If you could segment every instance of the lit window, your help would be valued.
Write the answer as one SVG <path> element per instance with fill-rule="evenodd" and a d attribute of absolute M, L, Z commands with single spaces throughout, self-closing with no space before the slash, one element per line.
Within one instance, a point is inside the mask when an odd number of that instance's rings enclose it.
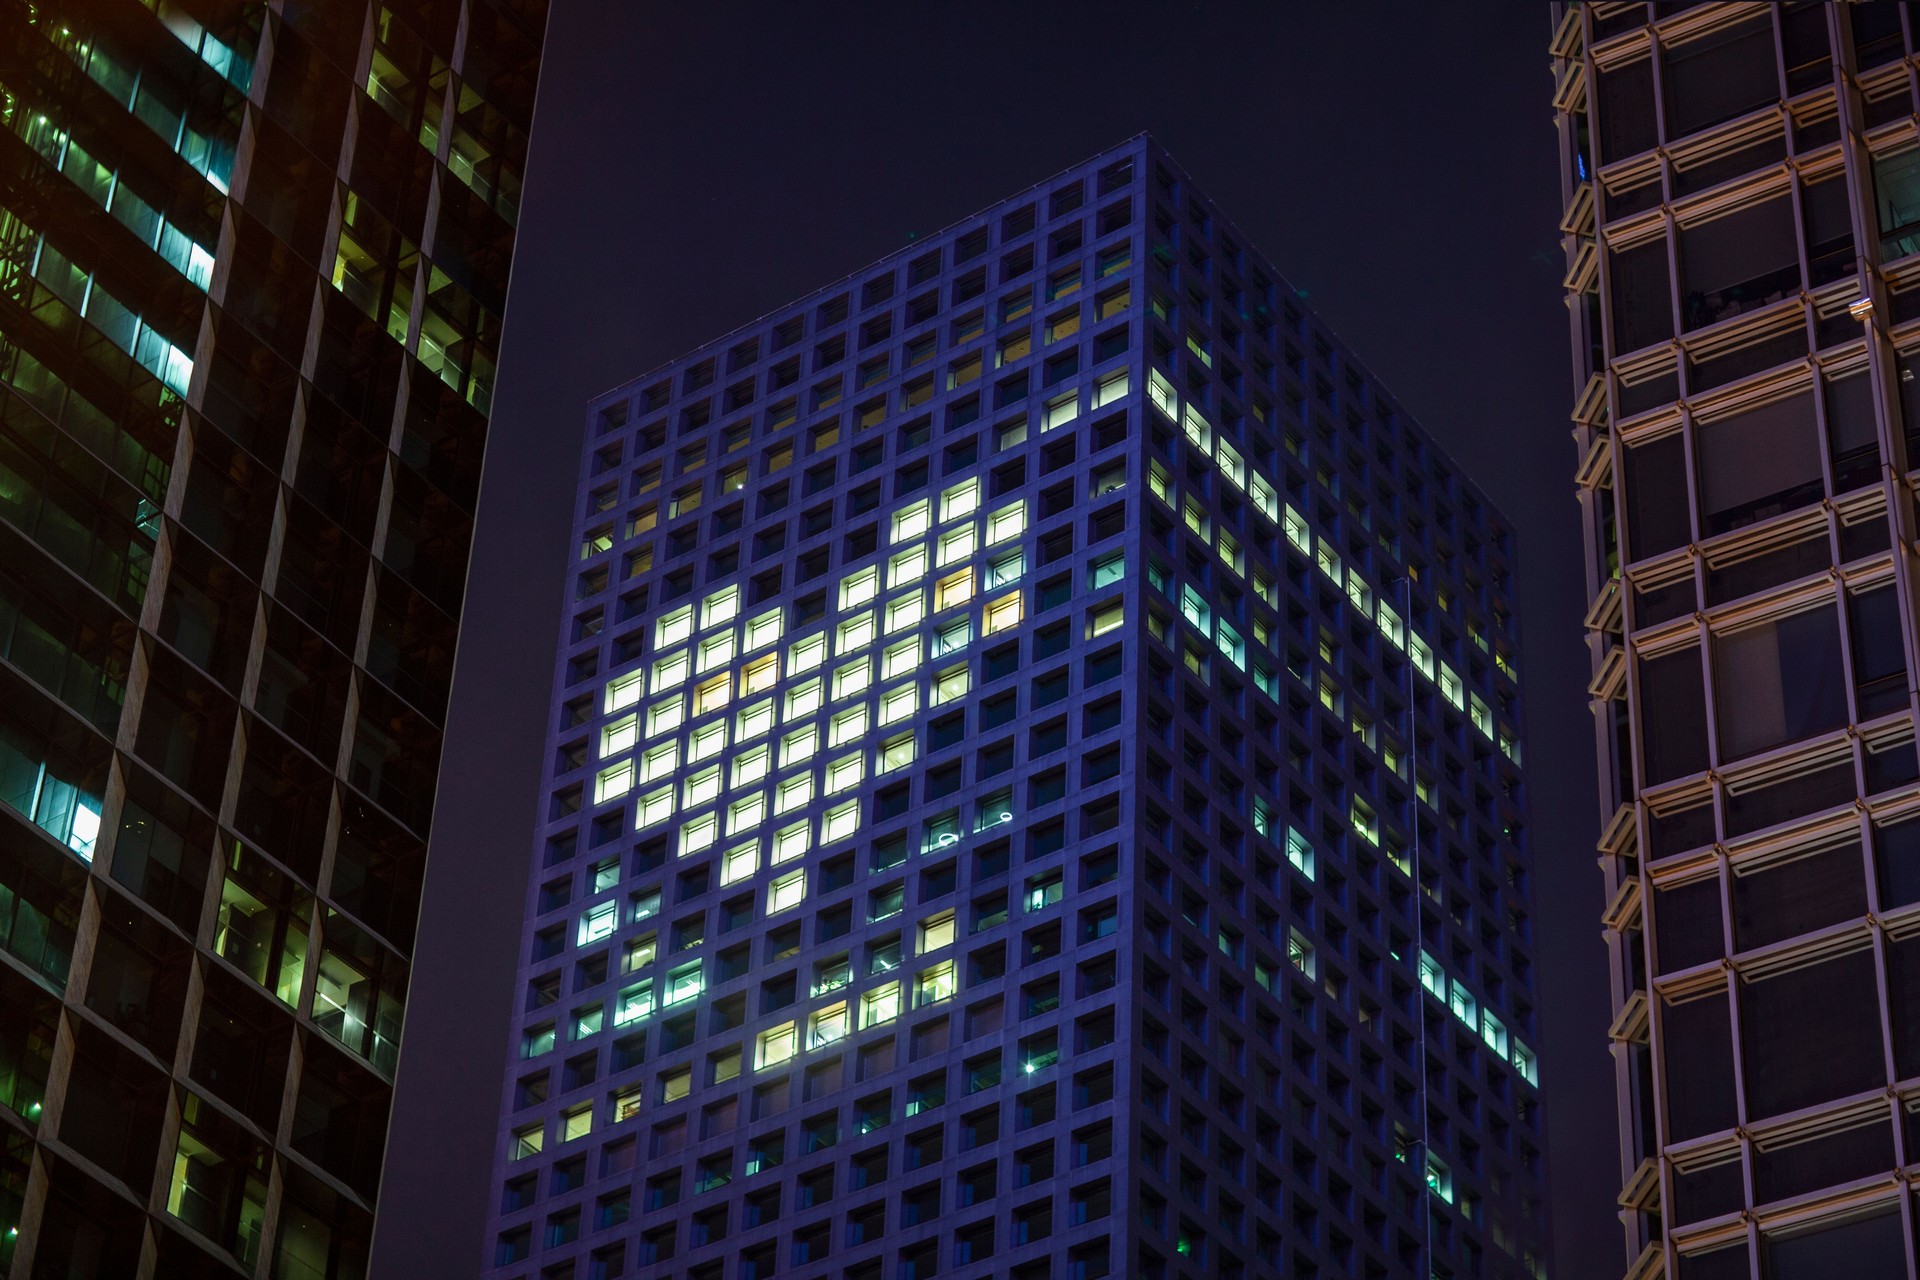
<path fill-rule="evenodd" d="M 786 779 L 779 784 L 775 809 L 775 813 L 785 813 L 804 806 L 812 799 L 814 778 L 810 771 Z"/>
<path fill-rule="evenodd" d="M 691 674 L 691 650 L 682 650 L 657 660 L 653 666 L 653 689 L 656 694 L 664 692 L 678 685 Z"/>
<path fill-rule="evenodd" d="M 812 669 L 824 660 L 827 647 L 825 633 L 818 633 L 795 642 L 788 649 L 788 675 L 796 675 Z"/>
<path fill-rule="evenodd" d="M 1177 398 L 1171 385 L 1165 377 L 1157 370 L 1149 370 L 1149 397 L 1152 404 L 1170 419 L 1178 420 Z"/>
<path fill-rule="evenodd" d="M 918 580 L 928 569 L 927 551 L 925 545 L 917 545 L 893 557 L 889 564 L 888 580 L 891 587 Z"/>
<path fill-rule="evenodd" d="M 796 1022 L 787 1022 L 761 1033 L 756 1043 L 756 1067 L 762 1069 L 785 1063 L 794 1057 L 797 1050 Z"/>
<path fill-rule="evenodd" d="M 737 755 L 732 762 L 731 785 L 736 788 L 757 782 L 764 778 L 768 770 L 770 753 L 767 747 L 759 746 Z"/>
<path fill-rule="evenodd" d="M 879 745 L 875 773 L 884 773 L 911 764 L 915 757 L 916 740 L 913 732 L 909 731 L 885 740 Z"/>
<path fill-rule="evenodd" d="M 1270 520 L 1279 522 L 1281 518 L 1280 510 L 1281 506 L 1274 490 L 1261 476 L 1249 470 L 1245 473 L 1246 477 L 1245 486 L 1256 507 Z"/>
<path fill-rule="evenodd" d="M 924 592 L 915 592 L 889 602 L 886 608 L 885 621 L 885 631 L 890 634 L 915 626 L 924 618 L 926 612 Z"/>
<path fill-rule="evenodd" d="M 1377 818 L 1371 808 L 1357 798 L 1353 798 L 1351 802 L 1350 821 L 1356 833 L 1369 842 L 1377 845 L 1379 841 Z"/>
<path fill-rule="evenodd" d="M 943 493 L 941 500 L 941 522 L 953 520 L 971 513 L 979 507 L 981 487 L 978 478 L 972 478 L 950 487 Z"/>
<path fill-rule="evenodd" d="M 1340 558 L 1331 546 L 1323 542 L 1315 551 L 1315 562 L 1320 571 L 1338 586 L 1344 582 L 1344 567 Z"/>
<path fill-rule="evenodd" d="M 662 616 L 656 623 L 655 650 L 666 650 L 680 644 L 691 636 L 693 628 L 693 610 L 689 605 Z"/>
<path fill-rule="evenodd" d="M 782 739 L 780 764 L 783 769 L 812 758 L 817 748 L 818 734 L 815 728 L 810 725 L 787 733 Z"/>
<path fill-rule="evenodd" d="M 765 794 L 757 792 L 749 796 L 733 802 L 728 809 L 727 834 L 736 836 L 757 826 L 765 818 Z"/>
<path fill-rule="evenodd" d="M 660 1101 L 664 1104 L 676 1102 L 687 1097 L 691 1089 L 691 1069 L 682 1069 L 663 1076 L 659 1081 Z"/>
<path fill-rule="evenodd" d="M 1383 602 L 1378 605 L 1377 614 L 1378 627 L 1386 639 L 1396 647 L 1404 647 L 1404 634 L 1400 617 Z"/>
<path fill-rule="evenodd" d="M 758 844 L 753 842 L 734 846 L 723 855 L 721 863 L 721 885 L 730 885 L 752 876 L 757 869 L 758 855 Z"/>
<path fill-rule="evenodd" d="M 920 1007 L 944 1001 L 952 997 L 956 988 L 954 963 L 949 960 L 921 971 L 917 976 L 915 984 L 915 1006 Z"/>
<path fill-rule="evenodd" d="M 1217 546 L 1218 554 L 1222 562 L 1236 574 L 1243 576 L 1245 571 L 1243 555 L 1238 541 L 1223 529 L 1219 534 Z"/>
<path fill-rule="evenodd" d="M 1016 591 L 988 603 L 984 608 L 982 630 L 983 635 L 993 634 L 1019 624 L 1022 617 L 1023 596 Z"/>
<path fill-rule="evenodd" d="M 857 607 L 873 599 L 879 588 L 879 569 L 874 565 L 856 573 L 841 581 L 839 597 L 839 608 L 843 610 Z"/>
<path fill-rule="evenodd" d="M 1409 632 L 1407 649 L 1414 665 L 1422 673 L 1432 680 L 1434 673 L 1434 664 L 1431 649 L 1420 637 Z"/>
<path fill-rule="evenodd" d="M 701 625 L 703 629 L 727 622 L 738 616 L 741 597 L 740 589 L 736 584 L 721 589 L 709 595 L 703 603 L 701 613 Z"/>
<path fill-rule="evenodd" d="M 865 647 L 875 639 L 875 618 L 873 613 L 867 612 L 843 622 L 837 627 L 835 650 L 837 654 L 843 654 Z"/>
<path fill-rule="evenodd" d="M 923 536 L 930 526 L 931 503 L 923 499 L 897 511 L 892 518 L 890 540 L 895 543 Z"/>
<path fill-rule="evenodd" d="M 842 665 L 835 670 L 833 680 L 833 699 L 837 700 L 863 692 L 870 686 L 872 679 L 872 662 L 866 658 Z"/>
<path fill-rule="evenodd" d="M 765 645 L 777 641 L 781 636 L 783 624 L 782 610 L 776 608 L 764 612 L 747 621 L 745 628 L 744 651 L 751 652 Z"/>
<path fill-rule="evenodd" d="M 671 774 L 677 765 L 678 755 L 678 743 L 668 742 L 645 753 L 642 757 L 641 780 L 643 784 L 657 781 Z"/>
<path fill-rule="evenodd" d="M 676 518 L 693 512 L 701 506 L 703 497 L 701 484 L 695 483 L 686 486 L 677 491 L 670 500 L 668 513 L 670 518 Z"/>
<path fill-rule="evenodd" d="M 932 637 L 931 654 L 935 657 L 942 657 L 964 650 L 972 641 L 971 619 L 964 615 L 938 629 Z"/>
<path fill-rule="evenodd" d="M 806 897 L 805 870 L 800 869 L 778 878 L 768 886 L 768 915 L 776 914 L 797 907 Z"/>
<path fill-rule="evenodd" d="M 680 834 L 678 856 L 685 857 L 709 847 L 718 835 L 718 821 L 716 816 L 708 813 L 683 824 Z"/>
<path fill-rule="evenodd" d="M 966 602 L 973 597 L 973 573 L 970 566 L 943 577 L 936 582 L 934 590 L 934 610 L 940 612 Z"/>
<path fill-rule="evenodd" d="M 596 779 L 594 804 L 599 804 L 626 794 L 633 786 L 633 768 L 631 760 L 622 762 L 600 772 Z"/>
<path fill-rule="evenodd" d="M 774 723 L 773 700 L 766 699 L 742 709 L 735 717 L 736 741 L 745 742 L 768 731 Z"/>
<path fill-rule="evenodd" d="M 732 673 L 723 673 L 695 686 L 693 698 L 693 715 L 698 717 L 719 709 L 727 704 L 731 697 Z"/>
<path fill-rule="evenodd" d="M 892 982 L 868 991 L 861 996 L 860 1005 L 861 1009 L 860 1024 L 863 1029 L 895 1020 L 900 1010 L 900 995 L 898 982 Z"/>
<path fill-rule="evenodd" d="M 1188 623 L 1204 634 L 1211 630 L 1211 619 L 1210 610 L 1206 602 L 1194 589 L 1191 584 L 1182 585 L 1180 601 L 1181 613 Z"/>
<path fill-rule="evenodd" d="M 718 797 L 720 790 L 720 771 L 717 766 L 686 776 L 683 781 L 682 808 L 691 808 L 711 802 Z"/>
<path fill-rule="evenodd" d="M 674 810 L 673 787 L 667 786 L 643 796 L 638 800 L 635 829 L 640 830 L 665 820 L 672 815 Z"/>
<path fill-rule="evenodd" d="M 804 854 L 810 846 L 810 825 L 803 821 L 780 829 L 773 836 L 771 859 L 775 865 Z"/>
<path fill-rule="evenodd" d="M 861 705 L 835 715 L 830 721 L 828 746 L 839 747 L 862 735 L 867 730 L 867 707 Z"/>
<path fill-rule="evenodd" d="M 858 800 L 850 800 L 828 810 L 821 820 L 821 838 L 823 845 L 851 837 L 859 829 L 860 809 Z"/>
<path fill-rule="evenodd" d="M 512 1131 L 512 1160 L 523 1160 L 539 1154 L 544 1150 L 544 1121 L 519 1128 Z"/>
<path fill-rule="evenodd" d="M 1370 586 L 1350 567 L 1346 574 L 1346 587 L 1348 596 L 1357 611 L 1364 617 L 1371 613 L 1373 601 Z"/>
<path fill-rule="evenodd" d="M 969 666 L 963 662 L 935 674 L 932 692 L 932 705 L 941 705 L 965 696 L 969 687 Z"/>
<path fill-rule="evenodd" d="M 1185 407 L 1183 418 L 1183 430 L 1188 438 L 1203 454 L 1211 452 L 1212 432 L 1210 425 L 1190 401 Z"/>
<path fill-rule="evenodd" d="M 859 752 L 833 760 L 827 767 L 825 794 L 833 794 L 858 784 L 864 776 L 864 755 Z"/>
<path fill-rule="evenodd" d="M 771 654 L 749 663 L 741 670 L 741 696 L 750 696 L 769 690 L 777 683 L 779 674 L 777 654 Z"/>
<path fill-rule="evenodd" d="M 617 924 L 618 910 L 617 902 L 608 901 L 593 906 L 581 915 L 579 921 L 576 945 L 584 947 L 611 936 Z"/>
<path fill-rule="evenodd" d="M 944 566 L 971 556 L 977 548 L 977 528 L 972 522 L 942 534 L 937 541 L 937 565 Z"/>
<path fill-rule="evenodd" d="M 697 728 L 689 735 L 687 763 L 691 765 L 705 760 L 719 753 L 726 745 L 727 726 L 724 719 Z"/>
<path fill-rule="evenodd" d="M 653 982 L 649 979 L 622 990 L 616 999 L 614 1022 L 617 1027 L 645 1018 L 653 1009 Z"/>
<path fill-rule="evenodd" d="M 809 1046 L 819 1047 L 839 1041 L 848 1034 L 850 1020 L 848 1006 L 842 1002 L 812 1014 L 809 1023 Z"/>
<path fill-rule="evenodd" d="M 884 692 L 880 698 L 878 724 L 884 726 L 913 715 L 918 706 L 917 687 L 911 683 Z"/>
<path fill-rule="evenodd" d="M 1024 502 L 1018 501 L 991 512 L 986 521 L 986 545 L 994 545 L 1006 539 L 1021 534 L 1026 529 L 1026 510 Z"/>
<path fill-rule="evenodd" d="M 1019 580 L 1025 569 L 1024 551 L 1018 547 L 999 556 L 989 562 L 986 571 L 986 589 L 992 590 L 1007 586 Z"/>
<path fill-rule="evenodd" d="M 610 713 L 635 704 L 642 695 L 644 681 L 642 672 L 634 672 L 612 681 L 606 686 L 603 711 Z"/>
<path fill-rule="evenodd" d="M 698 670 L 703 673 L 731 662 L 736 653 L 736 638 L 733 631 L 729 630 L 701 641 L 699 645 Z"/>
<path fill-rule="evenodd" d="M 1289 928 L 1287 936 L 1288 959 L 1293 965 L 1309 978 L 1317 977 L 1317 960 L 1314 947 L 1310 941 L 1296 929 Z"/>
<path fill-rule="evenodd" d="M 646 737 L 651 738 L 676 728 L 684 721 L 684 698 L 676 697 L 671 700 L 657 703 L 648 709 Z"/>
<path fill-rule="evenodd" d="M 1225 438 L 1217 441 L 1215 451 L 1217 461 L 1221 470 L 1232 483 L 1244 489 L 1246 485 L 1246 472 L 1242 456 Z"/>
<path fill-rule="evenodd" d="M 920 923 L 917 954 L 928 954 L 952 944 L 955 938 L 955 914 L 950 910 L 931 916 Z"/>
<path fill-rule="evenodd" d="M 1079 415 L 1079 399 L 1077 391 L 1054 398 L 1047 402 L 1044 409 L 1041 430 L 1044 433 L 1069 424 Z"/>
<path fill-rule="evenodd" d="M 916 639 L 909 638 L 893 645 L 884 651 L 881 664 L 882 678 L 890 680 L 917 669 L 920 661 L 920 646 Z"/>
<path fill-rule="evenodd" d="M 788 690 L 785 701 L 785 719 L 790 721 L 810 715 L 820 708 L 822 697 L 822 686 L 820 680 L 811 680 Z"/>
<path fill-rule="evenodd" d="M 602 732 L 601 753 L 603 757 L 620 754 L 633 748 L 637 740 L 637 716 L 629 715 L 607 726 Z"/>
<path fill-rule="evenodd" d="M 1462 708 L 1464 704 L 1462 683 L 1457 673 L 1449 666 L 1440 664 L 1438 683 L 1444 698 L 1457 709 Z"/>
<path fill-rule="evenodd" d="M 1303 516 L 1291 506 L 1286 506 L 1284 514 L 1283 523 L 1289 542 L 1304 554 L 1312 551 L 1311 532 Z"/>
<path fill-rule="evenodd" d="M 1154 496 L 1170 507 L 1175 504 L 1175 492 L 1166 469 L 1157 462 L 1150 462 L 1148 470 L 1149 490 Z"/>

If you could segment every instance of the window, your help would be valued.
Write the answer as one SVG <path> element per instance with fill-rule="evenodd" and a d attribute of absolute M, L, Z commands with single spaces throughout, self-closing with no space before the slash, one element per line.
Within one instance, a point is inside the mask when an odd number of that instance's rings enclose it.
<path fill-rule="evenodd" d="M 825 794 L 834 794 L 859 784 L 864 774 L 864 754 L 857 752 L 836 759 L 827 766 Z"/>
<path fill-rule="evenodd" d="M 806 853 L 810 843 L 810 828 L 808 823 L 800 822 L 782 828 L 774 834 L 770 861 L 775 865 Z"/>
<path fill-rule="evenodd" d="M 873 599 L 878 592 L 879 582 L 879 572 L 877 567 L 869 567 L 850 576 L 841 582 L 839 596 L 839 607 L 843 610 L 857 607 Z"/>
<path fill-rule="evenodd" d="M 784 780 L 779 784 L 775 809 L 775 813 L 785 813 L 801 807 L 808 803 L 812 797 L 814 779 L 812 772 L 797 775 Z"/>
<path fill-rule="evenodd" d="M 797 1050 L 797 1023 L 787 1022 L 761 1033 L 756 1040 L 756 1068 L 763 1069 L 785 1063 L 793 1058 Z"/>
<path fill-rule="evenodd" d="M 848 1034 L 850 1019 L 848 1006 L 844 1001 L 812 1014 L 809 1023 L 809 1047 L 820 1047 L 837 1042 Z M 815 983 L 815 994 L 836 989 L 847 982 L 847 974 L 844 965 L 838 972 L 837 978 Z"/>
<path fill-rule="evenodd" d="M 940 612 L 968 601 L 973 595 L 973 570 L 967 567 L 943 577 L 936 582 L 934 590 L 934 612 Z"/>
<path fill-rule="evenodd" d="M 637 703 L 642 694 L 644 682 L 642 673 L 634 672 L 609 682 L 606 688 L 603 709 L 604 713 L 611 713 Z"/>
<path fill-rule="evenodd" d="M 768 914 L 771 915 L 797 907 L 806 897 L 805 870 L 800 869 L 783 876 L 773 881 L 768 887 Z"/>
<path fill-rule="evenodd" d="M 931 504 L 923 499 L 899 510 L 892 516 L 890 540 L 896 543 L 924 536 L 930 526 Z"/>
<path fill-rule="evenodd" d="M 979 508 L 981 492 L 980 482 L 976 477 L 961 482 L 947 489 L 941 498 L 941 518 L 943 522 L 960 518 L 972 513 Z"/>
<path fill-rule="evenodd" d="M 661 617 L 656 624 L 655 648 L 659 650 L 669 649 L 683 642 L 691 636 L 693 628 L 693 611 L 691 606 L 684 606 Z"/>
<path fill-rule="evenodd" d="M 844 654 L 866 646 L 875 639 L 875 618 L 872 612 L 866 612 L 840 623 L 837 628 L 835 650 L 836 654 Z"/>
<path fill-rule="evenodd" d="M 893 981 L 863 994 L 860 999 L 860 1025 L 863 1029 L 894 1020 L 899 1015 L 900 997 L 899 983 Z"/>
<path fill-rule="evenodd" d="M 872 662 L 868 659 L 860 659 L 840 666 L 833 674 L 833 699 L 837 700 L 863 692 L 870 686 L 872 678 Z"/>
<path fill-rule="evenodd" d="M 751 876 L 757 870 L 758 858 L 758 844 L 751 842 L 730 848 L 722 857 L 720 882 L 723 886 L 736 883 Z"/>
<path fill-rule="evenodd" d="M 940 705 L 965 696 L 969 687 L 970 667 L 962 663 L 943 670 L 935 675 L 932 692 L 933 705 Z"/>
<path fill-rule="evenodd" d="M 1022 616 L 1023 596 L 1016 591 L 988 603 L 983 614 L 982 635 L 992 634 L 1018 625 Z"/>
<path fill-rule="evenodd" d="M 954 962 L 949 960 L 921 971 L 917 976 L 915 984 L 915 1008 L 947 1000 L 952 997 L 956 989 Z"/>
<path fill-rule="evenodd" d="M 923 592 L 915 592 L 889 602 L 886 608 L 885 621 L 885 631 L 890 634 L 916 626 L 926 615 L 926 599 Z"/>
<path fill-rule="evenodd" d="M 848 838 L 858 830 L 859 824 L 860 806 L 858 800 L 850 800 L 828 810 L 821 820 L 821 842 L 825 844 Z"/>

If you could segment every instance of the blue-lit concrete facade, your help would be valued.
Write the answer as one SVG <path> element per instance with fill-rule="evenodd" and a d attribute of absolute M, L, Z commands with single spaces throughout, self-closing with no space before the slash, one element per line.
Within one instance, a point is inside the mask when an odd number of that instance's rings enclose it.
<path fill-rule="evenodd" d="M 1508 526 L 1168 158 L 1145 137 L 1092 159 L 592 402 L 501 1124 L 488 1260 L 493 1277 L 894 1277 L 1543 1276 L 1545 1270 L 1530 893 Z"/>

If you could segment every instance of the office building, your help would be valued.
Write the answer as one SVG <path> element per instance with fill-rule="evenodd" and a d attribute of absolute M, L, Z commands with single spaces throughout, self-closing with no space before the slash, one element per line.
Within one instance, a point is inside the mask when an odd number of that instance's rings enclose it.
<path fill-rule="evenodd" d="M 524 156 L 545 17 L 544 0 L 47 0 L 0 4 L 0 1267 L 14 1277 L 362 1277 L 378 1183 Z"/>
<path fill-rule="evenodd" d="M 1144 136 L 1104 153 L 594 400 L 589 408 L 506 1086 L 488 1260 L 498 1280 L 672 1275 L 705 1278 L 1410 1276 L 1541 1277 L 1544 1229 L 1529 876 L 1508 526 L 1170 159 Z"/>
<path fill-rule="evenodd" d="M 1915 450 L 1920 443 L 1920 143 L 1913 96 L 1914 9 L 1895 4 L 1694 5 L 1596 4 L 1561 7 L 1553 45 L 1576 398 L 1573 419 L 1585 536 L 1606 933 L 1611 961 L 1626 1276 L 1706 1280 L 1910 1277 L 1916 1262 L 1909 1184 L 1920 1164 L 1920 790 L 1913 731 Z"/>

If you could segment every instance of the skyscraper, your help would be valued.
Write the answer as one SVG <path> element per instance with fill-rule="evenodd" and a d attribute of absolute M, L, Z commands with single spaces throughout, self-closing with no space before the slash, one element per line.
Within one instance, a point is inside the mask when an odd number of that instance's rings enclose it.
<path fill-rule="evenodd" d="M 1908 1184 L 1920 1154 L 1920 792 L 1914 742 L 1913 466 L 1920 435 L 1919 163 L 1912 78 L 1916 14 L 1908 4 L 1670 5 L 1563 5 L 1554 37 L 1579 455 L 1606 888 L 1627 1274 L 1697 1280 L 1909 1277 L 1916 1257 Z"/>
<path fill-rule="evenodd" d="M 501 1130 L 489 1260 L 495 1277 L 1398 1276 L 1542 1276 L 1541 1132 L 1509 528 L 1156 144 L 1139 137 L 599 397 L 590 404 Z"/>
<path fill-rule="evenodd" d="M 0 1271 L 19 1277 L 360 1277 L 375 1203 L 468 545 L 543 27 L 545 0 L 43 0 L 0 4 L 0 1127 Z"/>

